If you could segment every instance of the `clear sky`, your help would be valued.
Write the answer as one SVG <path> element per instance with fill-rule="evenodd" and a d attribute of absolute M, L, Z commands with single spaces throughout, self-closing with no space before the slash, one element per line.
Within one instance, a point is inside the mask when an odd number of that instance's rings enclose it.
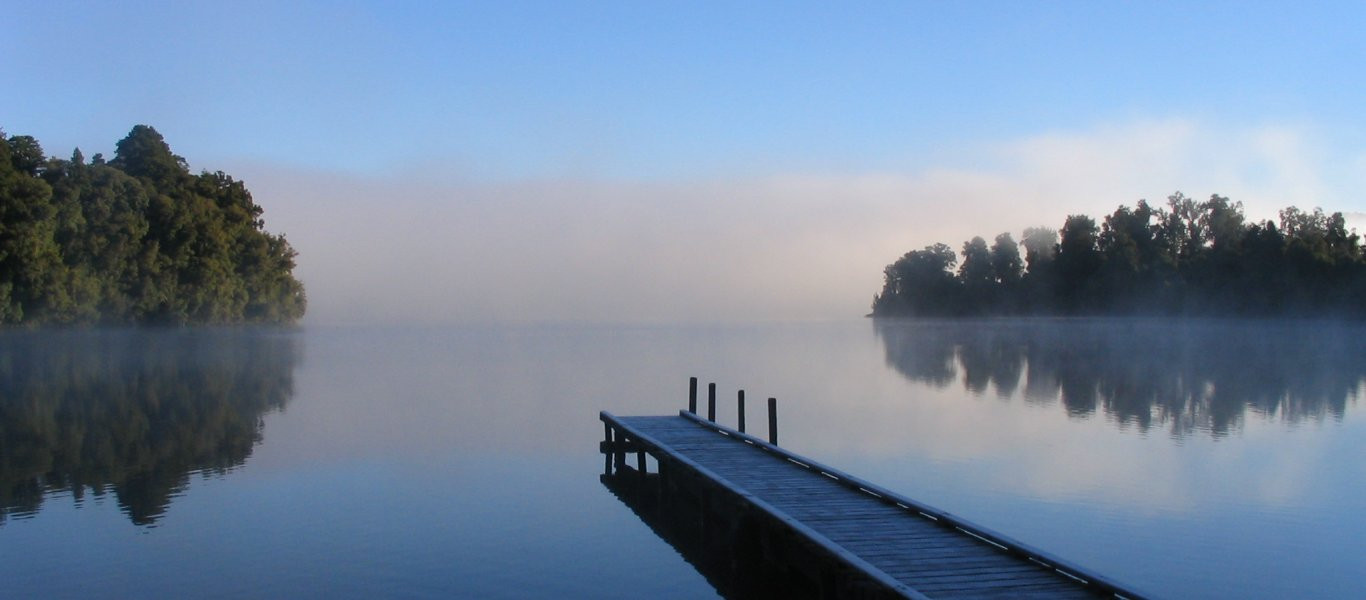
<path fill-rule="evenodd" d="M 865 312 L 884 265 L 911 248 L 1042 225 L 1058 227 L 1069 213 L 1102 214 L 1143 197 L 1156 202 L 1178 189 L 1198 199 L 1216 192 L 1244 202 L 1252 218 L 1268 218 L 1288 204 L 1361 214 L 1366 186 L 1366 3 L 1162 2 L 891 2 L 887 3 L 433 2 L 1 2 L 7 26 L 0 42 L 0 126 L 9 134 L 33 134 L 52 155 L 107 153 L 138 122 L 155 126 L 194 169 L 222 170 L 246 180 L 273 231 L 284 231 L 301 254 L 299 272 L 310 292 L 310 321 L 738 320 L 835 318 Z"/>

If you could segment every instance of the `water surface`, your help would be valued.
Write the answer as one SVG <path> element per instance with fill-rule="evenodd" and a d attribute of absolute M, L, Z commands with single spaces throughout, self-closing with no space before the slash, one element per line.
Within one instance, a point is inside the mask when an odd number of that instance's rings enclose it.
<path fill-rule="evenodd" d="M 734 390 L 779 398 L 783 445 L 1165 597 L 1351 596 L 1366 568 L 1366 424 L 1358 400 L 1366 367 L 1362 327 L 1312 322 L 1028 320 L 850 322 L 711 326 L 547 326 L 82 332 L 0 333 L 0 597 L 369 596 L 436 597 L 710 597 L 717 593 L 691 565 L 599 483 L 600 408 L 620 414 L 668 414 L 685 405 L 688 375 L 719 383 L 722 421 L 733 424 Z"/>

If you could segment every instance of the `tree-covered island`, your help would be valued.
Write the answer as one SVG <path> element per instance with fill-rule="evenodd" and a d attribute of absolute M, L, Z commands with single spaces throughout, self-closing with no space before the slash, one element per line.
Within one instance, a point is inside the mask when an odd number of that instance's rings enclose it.
<path fill-rule="evenodd" d="M 27 135 L 0 136 L 0 249 L 0 325 L 90 324 L 289 323 L 301 318 L 307 305 L 303 285 L 292 275 L 295 253 L 283 236 L 265 232 L 261 212 L 243 183 L 220 171 L 191 174 L 184 159 L 174 154 L 159 133 L 151 127 L 139 124 L 117 144 L 114 159 L 107 161 L 98 153 L 88 162 L 77 148 L 69 160 L 46 157 L 37 140 Z"/>
<path fill-rule="evenodd" d="M 884 289 L 873 297 L 872 316 L 1082 315 L 1331 316 L 1366 317 L 1366 260 L 1356 230 L 1347 230 L 1342 213 L 1306 212 L 1292 206 L 1279 212 L 1279 221 L 1246 222 L 1241 203 L 1216 195 L 1201 203 L 1177 193 L 1169 197 L 1165 209 L 1140 200 L 1135 207 L 1121 206 L 1099 223 L 1085 215 L 1068 216 L 1060 231 L 1040 227 L 1026 229 L 1019 243 L 1008 233 L 999 234 L 990 245 L 979 236 L 963 244 L 961 265 L 953 249 L 942 243 L 911 251 L 886 267 Z"/>

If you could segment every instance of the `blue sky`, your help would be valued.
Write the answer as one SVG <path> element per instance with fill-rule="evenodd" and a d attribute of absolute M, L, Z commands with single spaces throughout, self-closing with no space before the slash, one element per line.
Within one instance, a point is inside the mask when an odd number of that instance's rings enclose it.
<path fill-rule="evenodd" d="M 362 310 L 339 279 L 345 244 L 327 231 L 351 218 L 375 223 L 360 207 L 379 196 L 440 222 L 512 222 L 584 206 L 590 214 L 615 215 L 646 202 L 644 220 L 716 219 L 737 205 L 742 227 L 765 229 L 779 213 L 823 214 L 844 205 L 866 218 L 837 231 L 812 225 L 801 233 L 830 252 L 859 244 L 864 253 L 830 269 L 867 271 L 855 281 L 833 271 L 817 276 L 829 289 L 786 284 L 782 291 L 828 298 L 781 314 L 795 318 L 833 316 L 849 301 L 859 313 L 879 281 L 881 266 L 910 247 L 992 232 L 961 224 L 1015 230 L 1039 222 L 1055 226 L 1071 211 L 1100 213 L 1142 197 L 1158 200 L 1179 188 L 1196 198 L 1218 192 L 1244 200 L 1257 218 L 1291 202 L 1359 213 L 1366 166 L 1366 38 L 1357 31 L 1366 20 L 1364 3 L 995 2 L 834 4 L 830 3 L 304 2 L 6 3 L 7 33 L 0 40 L 0 127 L 10 134 L 34 134 L 50 154 L 112 152 L 113 144 L 138 122 L 154 125 L 195 169 L 226 170 L 247 179 L 273 228 L 289 232 L 316 306 L 331 314 L 413 315 L 456 319 L 603 319 L 608 312 L 495 309 L 515 293 L 487 298 L 488 310 L 430 315 L 414 306 Z M 604 276 L 592 247 L 682 262 L 698 277 L 734 261 L 724 254 L 700 259 L 629 250 L 639 223 L 623 220 L 612 229 L 575 218 L 519 245 L 582 258 L 582 280 Z M 683 310 L 642 311 L 633 319 L 707 318 L 733 309 L 719 300 L 700 315 Z M 407 226 L 396 216 L 362 243 L 386 244 Z M 428 252 L 506 250 L 493 239 Z M 481 227 L 465 234 L 519 236 L 521 227 Z M 755 253 L 753 268 L 766 268 L 759 251 L 737 241 L 732 251 Z M 591 308 L 597 299 L 586 286 L 571 303 Z M 468 304 L 454 288 L 434 304 Z M 736 318 L 771 314 L 759 300 Z M 895 239 L 879 224 L 905 218 Z M 726 210 L 713 204 L 717 195 L 737 198 Z M 484 287 L 506 287 L 492 270 Z M 835 286 L 860 287 L 846 298 Z M 889 208 L 902 196 L 911 209 Z M 740 231 L 710 234 L 738 240 Z"/>

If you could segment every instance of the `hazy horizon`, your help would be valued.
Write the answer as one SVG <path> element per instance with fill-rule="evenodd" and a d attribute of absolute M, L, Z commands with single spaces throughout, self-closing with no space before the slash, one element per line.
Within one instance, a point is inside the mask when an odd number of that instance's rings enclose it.
<path fill-rule="evenodd" d="M 286 232 L 300 254 L 297 273 L 309 288 L 309 322 L 468 322 L 472 321 L 715 322 L 830 319 L 861 316 L 882 284 L 882 268 L 907 251 L 941 241 L 958 250 L 968 238 L 1009 232 L 1018 238 L 1027 226 L 1059 228 L 1068 214 L 1085 213 L 1099 220 L 1120 204 L 1132 206 L 1141 198 L 1160 206 L 1175 191 L 1200 200 L 1217 193 L 1243 203 L 1249 220 L 1276 219 L 1278 210 L 1291 205 L 1347 212 L 1349 228 L 1366 224 L 1324 175 L 1305 171 L 1302 151 L 1312 143 L 1298 130 L 1268 128 L 1219 133 L 1186 121 L 1144 122 L 1099 132 L 1041 136 L 992 145 L 975 154 L 997 163 L 991 168 L 944 164 L 906 172 L 796 173 L 690 179 L 642 180 L 577 177 L 484 181 L 319 172 L 279 166 L 245 164 L 235 168 L 266 207 L 268 228 Z M 1237 149 L 1215 157 L 1201 152 L 1218 139 L 1238 139 Z"/>
<path fill-rule="evenodd" d="M 1365 227 L 1366 149 L 1360 142 L 1366 121 L 1355 102 L 1364 83 L 1349 76 L 1366 56 L 1366 45 L 1348 25 L 1363 8 L 1349 3 L 1315 10 L 1216 4 L 1197 7 L 1054 5 L 882 5 L 853 10 L 758 4 L 719 10 L 621 5 L 409 6 L 403 11 L 364 3 L 341 7 L 322 5 L 15 7 L 20 30 L 5 40 L 0 125 L 8 135 L 35 135 L 54 156 L 113 154 L 113 144 L 138 122 L 153 125 L 194 170 L 223 170 L 248 184 L 271 232 L 284 233 L 299 252 L 297 273 L 310 295 L 306 323 L 601 321 L 629 322 L 833 319 L 864 314 L 888 264 L 910 249 L 1041 226 L 1058 228 L 1069 214 L 1103 215 L 1144 198 L 1159 205 L 1174 191 L 1199 200 L 1217 193 L 1244 204 L 1249 220 L 1273 219 L 1286 205 L 1345 212 L 1349 226 Z"/>

